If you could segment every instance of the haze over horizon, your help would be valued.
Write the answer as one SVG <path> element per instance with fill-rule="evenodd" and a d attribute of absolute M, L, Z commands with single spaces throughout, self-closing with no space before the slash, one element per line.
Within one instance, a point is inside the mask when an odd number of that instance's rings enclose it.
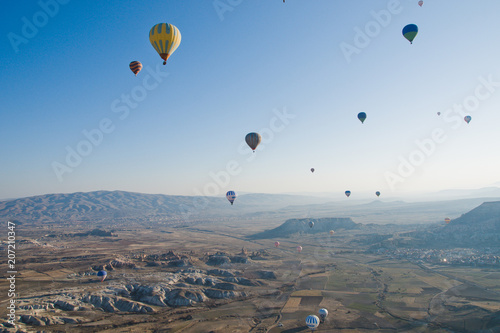
<path fill-rule="evenodd" d="M 440 191 L 428 192 L 414 192 L 402 193 L 400 192 L 396 195 L 392 193 L 384 193 L 379 197 L 375 196 L 375 193 L 366 191 L 356 192 L 347 199 L 345 193 L 323 192 L 287 192 L 283 193 L 249 192 L 242 191 L 238 192 L 238 196 L 253 195 L 264 196 L 268 195 L 283 196 L 293 196 L 315 198 L 336 202 L 342 202 L 346 204 L 356 204 L 370 202 L 388 202 L 402 200 L 413 202 L 450 201 L 469 198 L 500 198 L 500 187 L 496 186 L 491 186 L 487 187 L 474 189 L 445 189 Z M 161 193 L 153 193 L 134 191 L 125 191 L 118 189 L 97 189 L 99 190 L 86 191 L 43 193 L 19 197 L 10 197 L 0 198 L 0 201 L 11 200 L 48 195 L 57 194 L 89 193 L 102 191 L 107 192 L 112 192 L 119 191 L 133 193 L 157 195 L 199 197 L 197 196 L 212 197 L 217 197 L 226 200 L 224 194 L 212 195 L 201 195 L 192 194 L 192 195 Z"/>
<path fill-rule="evenodd" d="M 329 193 L 342 197 L 345 190 L 361 193 L 383 192 L 380 199 L 457 189 L 479 189 L 499 185 L 500 156 L 495 153 L 499 139 L 500 73 L 498 64 L 500 45 L 491 42 L 491 33 L 496 30 L 500 3 L 493 0 L 470 3 L 426 1 L 421 8 L 413 1 L 382 0 L 339 3 L 326 0 L 312 2 L 270 0 L 242 1 L 217 8 L 217 2 L 172 1 L 80 3 L 60 0 L 11 5 L 0 26 L 3 70 L 1 79 L 4 95 L 0 118 L 0 153 L 4 158 L 0 171 L 0 198 L 15 198 L 46 194 L 115 190 L 158 194 L 223 196 L 229 190 L 254 193 Z M 182 42 L 165 67 L 147 38 L 150 28 L 161 21 L 177 25 L 182 35 Z M 243 139 L 248 132 L 260 132 L 264 138 L 254 155 Z M 412 45 L 402 36 L 401 29 L 412 22 L 420 28 Z M 127 66 L 136 59 L 145 66 L 136 78 Z M 366 112 L 367 118 L 363 124 L 357 119 L 358 112 Z M 463 119 L 466 114 L 473 118 L 468 125 Z"/>

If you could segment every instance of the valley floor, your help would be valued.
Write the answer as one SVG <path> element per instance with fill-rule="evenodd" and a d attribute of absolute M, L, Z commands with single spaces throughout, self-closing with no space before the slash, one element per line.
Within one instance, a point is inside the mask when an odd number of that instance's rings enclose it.
<path fill-rule="evenodd" d="M 328 309 L 329 315 L 316 331 L 323 332 L 469 332 L 475 331 L 498 332 L 500 325 L 500 269 L 431 265 L 369 253 L 361 246 L 352 246 L 355 233 L 337 231 L 333 237 L 328 234 L 303 235 L 298 234 L 289 238 L 249 241 L 245 237 L 251 227 L 241 228 L 210 224 L 169 227 L 116 229 L 111 237 L 88 236 L 78 237 L 63 235 L 63 230 L 42 228 L 18 231 L 16 295 L 17 302 L 17 326 L 21 331 L 76 332 L 306 332 L 305 318 L 310 314 L 317 314 L 320 308 Z M 102 284 L 95 274 L 100 266 L 108 267 L 108 277 Z M 1 295 L 7 295 L 9 286 L 4 272 L 0 284 Z M 6 298 L 0 305 L 2 318 L 6 318 Z M 262 228 L 266 224 L 254 221 L 252 228 Z M 304 247 L 302 253 L 297 252 L 297 245 Z M 279 248 L 274 246 L 275 240 L 280 242 Z"/>

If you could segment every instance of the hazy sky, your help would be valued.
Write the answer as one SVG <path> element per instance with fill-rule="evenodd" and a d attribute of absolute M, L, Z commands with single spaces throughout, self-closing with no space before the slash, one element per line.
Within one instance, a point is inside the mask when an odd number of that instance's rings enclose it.
<path fill-rule="evenodd" d="M 10 4 L 5 8 L 1 24 L 2 101 L 0 112 L 0 199 L 40 194 L 100 190 L 114 190 L 187 195 L 224 195 L 227 190 L 242 192 L 354 192 L 379 190 L 385 194 L 488 186 L 499 181 L 500 159 L 500 45 L 497 40 L 499 0 L 466 1 L 426 0 L 421 8 L 415 0 L 385 1 L 282 0 L 214 0 L 111 1 L 44 0 Z M 165 66 L 147 38 L 152 26 L 163 21 L 176 25 L 182 34 L 182 42 Z M 246 133 L 256 131 L 265 139 L 254 155 L 244 143 Z M 402 36 L 402 28 L 409 23 L 417 24 L 420 30 L 412 45 Z M 137 77 L 128 69 L 130 61 L 141 61 L 144 67 Z M 364 125 L 357 118 L 358 112 L 368 113 Z M 473 118 L 469 125 L 463 119 L 466 114 Z"/>

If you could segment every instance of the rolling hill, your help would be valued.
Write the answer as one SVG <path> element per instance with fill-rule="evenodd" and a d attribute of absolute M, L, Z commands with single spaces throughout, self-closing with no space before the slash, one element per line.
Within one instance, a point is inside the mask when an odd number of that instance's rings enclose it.
<path fill-rule="evenodd" d="M 318 233 L 327 233 L 331 230 L 337 231 L 342 230 L 348 230 L 359 229 L 361 225 L 353 222 L 350 218 L 321 218 L 317 219 L 311 218 L 306 218 L 302 219 L 290 219 L 286 221 L 281 225 L 273 229 L 262 232 L 249 236 L 250 239 L 266 239 L 288 237 L 294 234 L 301 233 L 315 234 Z M 311 228 L 309 224 L 311 221 L 315 225 Z"/>

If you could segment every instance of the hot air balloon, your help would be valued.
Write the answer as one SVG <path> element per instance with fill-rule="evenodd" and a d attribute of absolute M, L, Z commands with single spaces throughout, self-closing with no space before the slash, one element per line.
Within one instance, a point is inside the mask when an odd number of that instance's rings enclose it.
<path fill-rule="evenodd" d="M 310 170 L 313 174 L 315 170 L 316 169 L 312 168 Z"/>
<path fill-rule="evenodd" d="M 151 44 L 158 53 L 163 60 L 164 60 L 163 65 L 165 65 L 168 59 L 172 54 L 176 50 L 180 44 L 181 40 L 181 34 L 177 27 L 171 24 L 167 23 L 159 23 L 152 27 L 149 33 L 149 39 Z"/>
<path fill-rule="evenodd" d="M 423 1 L 421 0 L 419 2 L 418 0 L 418 4 L 421 8 L 423 4 Z"/>
<path fill-rule="evenodd" d="M 319 315 L 322 323 L 323 321 L 324 323 L 324 321 L 328 315 L 328 310 L 324 308 L 321 308 L 319 311 Z"/>
<path fill-rule="evenodd" d="M 418 32 L 418 27 L 414 24 L 409 24 L 405 26 L 402 31 L 403 36 L 412 44 L 412 42 L 416 36 Z"/>
<path fill-rule="evenodd" d="M 437 112 L 438 117 L 440 114 L 441 116 L 441 112 Z"/>
<path fill-rule="evenodd" d="M 329 232 L 332 237 L 334 234 L 334 230 L 330 230 L 330 232 Z"/>
<path fill-rule="evenodd" d="M 260 134 L 253 132 L 246 134 L 245 140 L 249 147 L 255 152 L 255 150 L 260 143 L 262 138 Z"/>
<path fill-rule="evenodd" d="M 471 117 L 472 116 L 468 115 L 464 117 L 465 122 L 470 123 L 471 119 Z"/>
<path fill-rule="evenodd" d="M 351 191 L 347 190 L 346 192 L 345 190 L 345 194 L 348 198 L 351 194 Z"/>
<path fill-rule="evenodd" d="M 363 124 L 364 122 L 365 121 L 367 117 L 365 112 L 361 112 L 359 113 L 358 114 L 358 118 Z"/>
<path fill-rule="evenodd" d="M 376 197 L 379 197 L 381 193 L 379 192 L 381 191 L 376 191 L 376 193 L 374 193 L 378 196 Z"/>
<path fill-rule="evenodd" d="M 274 244 L 276 248 L 278 248 L 280 244 L 277 240 Z"/>
<path fill-rule="evenodd" d="M 235 192 L 233 191 L 229 191 L 226 193 L 226 197 L 231 204 L 232 206 L 233 204 L 233 203 L 237 196 Z"/>
<path fill-rule="evenodd" d="M 101 277 L 101 282 L 103 282 L 107 276 L 107 272 L 104 270 L 100 270 L 97 274 L 98 277 Z"/>
<path fill-rule="evenodd" d="M 302 251 L 302 246 L 297 246 L 297 248 L 296 248 L 299 253 Z"/>
<path fill-rule="evenodd" d="M 309 315 L 306 319 L 306 325 L 313 331 L 318 327 L 320 322 L 319 318 L 315 315 Z"/>
<path fill-rule="evenodd" d="M 140 72 L 142 68 L 142 64 L 138 61 L 132 61 L 129 65 L 130 68 L 133 73 L 137 76 L 138 73 Z"/>
<path fill-rule="evenodd" d="M 451 220 L 450 218 L 445 218 L 445 223 L 448 224 L 452 221 Z"/>
<path fill-rule="evenodd" d="M 310 228 L 313 228 L 314 224 L 313 220 L 312 222 L 311 220 L 309 223 Z"/>

